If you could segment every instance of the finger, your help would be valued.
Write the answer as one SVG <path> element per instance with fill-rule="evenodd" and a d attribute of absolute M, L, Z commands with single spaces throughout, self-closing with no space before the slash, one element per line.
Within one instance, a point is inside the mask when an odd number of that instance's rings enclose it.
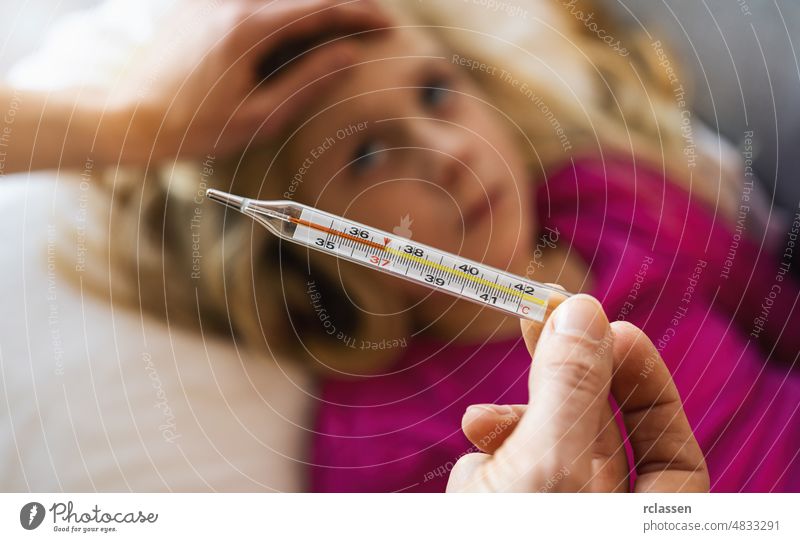
<path fill-rule="evenodd" d="M 525 319 L 521 319 L 520 322 L 522 335 L 527 348 L 532 358 L 534 354 L 536 346 L 544 326 L 544 322 Z M 480 448 L 478 442 L 486 439 L 487 435 L 483 434 L 479 434 L 482 429 L 494 429 L 498 424 L 502 424 L 505 420 L 497 420 L 492 423 L 488 416 L 484 415 L 480 420 L 476 420 L 479 425 L 471 428 L 472 433 L 476 438 L 476 440 L 469 439 Z M 551 294 L 548 300 L 548 306 L 546 311 L 545 320 L 551 315 L 553 310 L 565 300 L 566 296 L 555 294 Z M 497 449 L 500 445 L 510 433 L 504 430 L 501 435 L 496 439 L 492 439 L 492 444 L 488 447 L 492 452 Z M 511 405 L 512 415 L 521 416 L 524 411 L 524 405 Z M 566 291 L 561 285 L 554 283 L 544 283 L 547 285 L 566 292 Z M 462 419 L 462 427 L 467 435 L 467 430 Z M 513 420 L 513 428 L 518 420 Z M 489 427 L 485 426 L 488 422 Z"/>
<path fill-rule="evenodd" d="M 629 488 L 629 477 L 630 471 L 627 456 L 622 437 L 616 418 L 609 402 L 606 401 L 601 418 L 601 428 L 593 450 L 592 461 L 592 477 L 585 490 L 593 492 L 626 492 Z"/>
<path fill-rule="evenodd" d="M 481 451 L 488 454 L 494 453 L 512 432 L 527 408 L 527 405 L 505 405 L 479 404 L 468 407 L 462 419 L 462 430 L 471 443 Z"/>
<path fill-rule="evenodd" d="M 640 329 L 626 322 L 616 322 L 612 325 L 615 335 L 614 349 L 615 367 L 611 390 L 619 406 L 634 454 L 637 475 L 636 492 L 653 491 L 672 492 L 677 491 L 707 491 L 709 487 L 708 473 L 703 455 L 685 415 L 680 397 L 670 374 L 659 353 L 651 341 Z"/>
<path fill-rule="evenodd" d="M 486 468 L 489 462 L 489 455 L 478 453 L 471 453 L 460 457 L 450 472 L 446 489 L 447 492 L 493 492 L 497 490 L 489 484 L 489 476 Z"/>
<path fill-rule="evenodd" d="M 236 122 L 246 125 L 255 125 L 258 138 L 270 138 L 281 132 L 288 123 L 314 99 L 341 76 L 344 68 L 352 63 L 358 53 L 348 44 L 343 43 L 323 47 L 310 53 L 295 66 L 272 84 L 258 89 L 246 99 L 234 118 Z"/>
<path fill-rule="evenodd" d="M 521 319 L 520 321 L 523 338 L 525 342 L 531 357 L 534 355 L 535 347 L 544 326 L 544 322 L 534 321 L 533 320 Z M 566 299 L 566 297 L 557 293 L 552 293 L 548 299 L 548 304 L 545 316 L 545 320 L 551 315 L 552 311 Z M 548 285 L 566 292 L 562 286 L 554 283 L 545 283 Z"/>
<path fill-rule="evenodd" d="M 391 26 L 391 20 L 372 2 L 364 2 L 333 3 L 325 0 L 294 0 L 280 4 L 254 5 L 248 9 L 233 16 L 240 20 L 236 25 L 236 34 L 231 36 L 233 54 L 242 55 L 247 59 L 262 55 L 279 43 L 324 36 L 328 39 Z"/>
<path fill-rule="evenodd" d="M 628 490 L 629 466 L 621 434 L 616 419 L 608 401 L 604 406 L 601 428 L 592 457 L 592 476 L 585 489 L 595 492 L 623 492 Z M 508 405 L 479 404 L 468 407 L 462 419 L 462 430 L 471 443 L 480 451 L 487 454 L 493 454 L 514 430 L 521 417 L 527 409 L 527 405 Z"/>
<path fill-rule="evenodd" d="M 607 319 L 598 301 L 586 294 L 578 294 L 564 301 L 547 321 L 534 353 L 529 383 L 530 396 L 529 407 L 514 431 L 493 457 L 510 466 L 521 478 L 517 486 L 523 487 L 542 482 L 536 479 L 524 479 L 526 473 L 553 473 L 566 468 L 572 475 L 561 488 L 565 490 L 578 490 L 591 478 L 592 447 L 598 435 L 603 407 L 608 396 L 612 367 L 611 330 Z"/>

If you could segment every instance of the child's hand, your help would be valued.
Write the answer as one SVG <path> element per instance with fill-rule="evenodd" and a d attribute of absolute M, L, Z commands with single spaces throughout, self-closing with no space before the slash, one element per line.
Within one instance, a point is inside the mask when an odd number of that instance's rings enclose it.
<path fill-rule="evenodd" d="M 462 456 L 451 473 L 447 491 L 627 491 L 629 470 L 622 439 L 608 402 L 609 391 L 619 405 L 634 452 L 637 476 L 634 491 L 641 492 L 708 491 L 709 481 L 705 461 L 684 414 L 681 401 L 670 375 L 656 348 L 641 330 L 626 322 L 609 323 L 599 303 L 588 295 L 580 294 L 565 300 L 543 325 L 523 322 L 523 334 L 533 358 L 529 382 L 530 399 L 527 405 L 476 405 L 468 409 L 462 421 L 464 433 L 483 452 Z"/>
<path fill-rule="evenodd" d="M 357 49 L 351 40 L 339 40 L 308 52 L 281 73 L 262 82 L 259 67 L 265 59 L 288 44 L 324 34 L 329 41 L 338 36 L 347 36 L 387 25 L 389 20 L 372 2 L 334 3 L 329 0 L 279 0 L 270 3 L 230 0 L 211 10 L 195 2 L 183 2 L 167 17 L 159 35 L 143 52 L 135 68 L 130 71 L 111 100 L 122 118 L 134 110 L 132 125 L 137 145 L 129 144 L 122 161 L 135 162 L 153 158 L 196 157 L 223 154 L 240 149 L 252 141 L 275 135 L 335 80 L 341 69 L 355 60 Z"/>

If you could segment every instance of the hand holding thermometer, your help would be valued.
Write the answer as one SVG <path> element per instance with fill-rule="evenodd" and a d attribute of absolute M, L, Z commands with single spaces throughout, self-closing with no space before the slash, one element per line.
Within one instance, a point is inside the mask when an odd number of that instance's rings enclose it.
<path fill-rule="evenodd" d="M 209 188 L 205 194 L 211 199 L 238 211 L 254 219 L 280 238 L 408 280 L 412 282 L 493 308 L 521 318 L 543 322 L 551 311 L 570 294 L 560 289 L 523 278 L 492 267 L 337 216 L 293 201 L 266 201 L 252 200 Z"/>

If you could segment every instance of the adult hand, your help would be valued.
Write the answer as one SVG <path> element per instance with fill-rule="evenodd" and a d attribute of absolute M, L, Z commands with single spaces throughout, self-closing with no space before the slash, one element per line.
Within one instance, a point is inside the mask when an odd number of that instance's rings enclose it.
<path fill-rule="evenodd" d="M 388 25 L 389 21 L 370 0 L 343 3 L 326 0 L 278 0 L 271 2 L 228 0 L 209 9 L 205 2 L 190 1 L 181 3 L 171 16 L 167 17 L 159 35 L 143 52 L 136 67 L 129 72 L 112 101 L 118 109 L 137 108 L 132 124 L 136 136 L 120 157 L 125 162 L 180 156 L 202 157 L 208 154 L 224 154 L 243 147 L 254 139 L 261 139 L 277 133 L 316 96 L 335 80 L 339 70 L 353 62 L 357 50 L 352 39 L 340 39 L 307 52 L 283 72 L 262 80 L 257 70 L 263 59 L 291 43 L 307 41 L 324 36 L 324 41 Z"/>
<path fill-rule="evenodd" d="M 610 392 L 618 404 L 633 451 L 637 476 L 634 487 L 635 492 L 708 491 L 709 480 L 704 458 L 687 421 L 678 392 L 658 351 L 641 330 L 626 322 L 609 323 L 599 303 L 590 296 L 579 294 L 564 301 L 543 325 L 523 322 L 523 335 L 533 358 L 529 381 L 529 401 L 527 405 L 476 405 L 468 409 L 462 421 L 463 432 L 482 452 L 463 456 L 452 469 L 447 491 L 628 491 L 630 471 L 621 435 L 608 400 Z"/>

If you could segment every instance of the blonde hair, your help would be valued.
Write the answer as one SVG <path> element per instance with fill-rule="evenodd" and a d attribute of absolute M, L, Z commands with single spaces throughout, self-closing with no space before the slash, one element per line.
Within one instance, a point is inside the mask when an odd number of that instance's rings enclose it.
<path fill-rule="evenodd" d="M 691 119 L 691 81 L 682 78 L 680 61 L 663 43 L 640 32 L 618 24 L 590 0 L 536 0 L 488 3 L 482 0 L 463 0 L 455 10 L 448 0 L 401 3 L 421 23 L 429 25 L 450 51 L 462 57 L 497 68 L 491 75 L 475 70 L 475 79 L 493 104 L 509 115 L 520 126 L 520 142 L 540 179 L 572 158 L 625 155 L 664 172 L 669 179 L 693 191 L 697 197 L 716 202 L 720 157 L 714 155 L 705 127 Z M 396 8 L 400 3 L 387 2 Z"/>
<path fill-rule="evenodd" d="M 202 189 L 213 187 L 257 199 L 281 199 L 293 172 L 287 171 L 277 145 L 248 150 L 241 156 L 221 161 L 213 157 L 196 164 L 174 164 L 145 172 L 121 168 L 108 173 L 107 180 L 113 191 L 111 222 L 109 232 L 111 259 L 115 268 L 111 291 L 170 321 L 224 334 L 270 354 L 306 360 L 321 370 L 355 373 L 374 372 L 395 357 L 397 349 L 354 348 L 352 341 L 406 340 L 411 329 L 409 318 L 397 314 L 403 302 L 384 289 L 384 296 L 370 295 L 375 273 L 282 243 L 256 223 L 216 205 L 203 204 Z M 476 74 L 475 80 L 496 107 L 519 125 L 519 144 L 540 179 L 572 157 L 623 153 L 654 164 L 680 183 L 692 183 L 681 130 L 681 112 L 675 103 L 674 88 L 648 46 L 615 26 L 588 2 L 527 2 L 524 16 L 487 8 L 485 2 L 467 1 L 457 3 L 427 0 L 423 2 L 384 2 L 402 23 L 422 26 L 454 54 L 498 67 L 497 75 Z M 575 15 L 575 6 L 593 14 L 606 35 L 616 35 L 629 54 L 623 55 Z"/>

